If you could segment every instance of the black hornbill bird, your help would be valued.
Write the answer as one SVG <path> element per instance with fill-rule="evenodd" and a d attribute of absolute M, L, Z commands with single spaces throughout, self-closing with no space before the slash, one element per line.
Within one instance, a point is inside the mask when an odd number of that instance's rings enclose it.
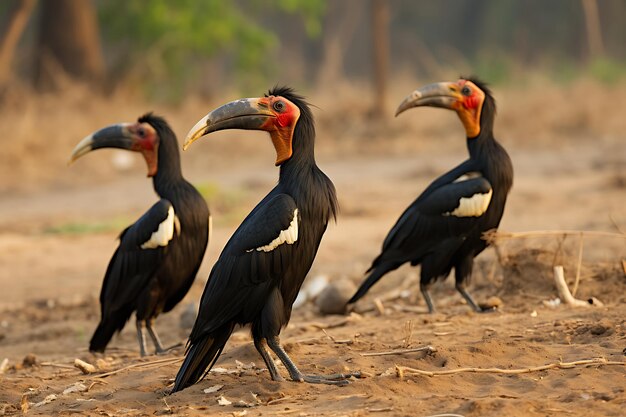
<path fill-rule="evenodd" d="M 455 271 L 456 288 L 475 311 L 483 311 L 474 301 L 464 287 L 471 276 L 474 258 L 489 245 L 483 238 L 484 232 L 498 227 L 513 180 L 513 168 L 508 154 L 493 136 L 493 127 L 496 110 L 495 100 L 485 84 L 475 79 L 461 79 L 456 82 L 446 82 L 431 84 L 416 90 L 402 102 L 396 112 L 396 116 L 408 109 L 420 106 L 440 107 L 456 111 L 466 130 L 469 158 L 431 183 L 424 191 L 404 212 L 384 240 L 382 251 L 374 261 L 368 271 L 369 275 L 348 303 L 357 302 L 382 276 L 407 262 L 414 266 L 421 264 L 420 289 L 431 314 L 435 310 L 428 289 L 437 279 L 445 279 L 453 267 Z"/>
<path fill-rule="evenodd" d="M 313 117 L 308 105 L 303 98 L 287 87 L 276 87 L 263 97 L 236 100 L 215 109 L 197 123 L 188 134 L 184 149 L 197 139 L 212 132 L 227 129 L 265 130 L 269 133 L 277 154 L 276 165 L 280 166 L 279 183 L 252 211 L 233 234 L 212 269 L 201 300 L 198 316 L 189 337 L 185 359 L 177 375 L 172 393 L 182 390 L 200 380 L 216 362 L 235 326 L 250 324 L 254 345 L 265 362 L 273 380 L 283 381 L 268 350 L 268 345 L 286 367 L 292 380 L 313 383 L 344 384 L 350 375 L 336 375 L 326 376 L 302 374 L 280 345 L 279 336 L 281 328 L 289 322 L 293 303 L 316 255 L 321 240 L 330 219 L 336 217 L 337 203 L 333 182 L 317 167 L 314 155 L 315 130 Z"/>
<path fill-rule="evenodd" d="M 153 178 L 154 189 L 160 198 L 147 212 L 120 234 L 120 243 L 108 265 L 100 294 L 101 320 L 91 339 L 89 349 L 93 352 L 103 352 L 115 333 L 121 331 L 135 310 L 137 334 L 141 355 L 146 355 L 144 328 L 147 329 L 158 354 L 165 351 L 153 326 L 154 320 L 160 313 L 172 310 L 184 297 L 192 285 L 205 253 L 210 233 L 210 214 L 206 202 L 200 194 L 182 175 L 178 143 L 175 135 L 165 120 L 150 113 L 140 117 L 136 123 L 124 123 L 106 127 L 84 138 L 75 148 L 71 156 L 71 162 L 93 150 L 103 148 L 119 148 L 139 152 L 144 156 L 148 166 L 148 176 Z"/>

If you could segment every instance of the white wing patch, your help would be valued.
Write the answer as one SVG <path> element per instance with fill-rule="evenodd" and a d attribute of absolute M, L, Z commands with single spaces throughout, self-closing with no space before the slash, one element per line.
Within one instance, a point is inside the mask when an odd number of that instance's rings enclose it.
<path fill-rule="evenodd" d="M 444 216 L 467 217 L 478 217 L 485 213 L 489 205 L 492 195 L 492 190 L 490 190 L 486 193 L 477 193 L 470 197 L 463 197 L 460 199 L 459 204 L 456 209 L 451 212 L 444 213 Z"/>
<path fill-rule="evenodd" d="M 479 173 L 481 172 L 476 172 L 472 171 L 458 177 L 453 183 L 457 183 L 469 180 L 470 179 L 477 178 L 483 176 Z"/>
<path fill-rule="evenodd" d="M 180 231 L 180 224 L 177 217 L 175 215 L 173 207 L 170 206 L 168 212 L 167 218 L 161 223 L 156 231 L 152 233 L 150 239 L 141 245 L 141 249 L 153 249 L 162 246 L 167 246 L 173 237 L 176 223 L 178 223 L 177 231 Z"/>
<path fill-rule="evenodd" d="M 269 252 L 275 249 L 279 246 L 285 243 L 290 244 L 294 244 L 298 239 L 298 209 L 296 208 L 293 214 L 293 218 L 289 226 L 286 230 L 281 230 L 278 237 L 271 242 L 267 245 L 256 248 L 256 252 L 257 251 Z"/>

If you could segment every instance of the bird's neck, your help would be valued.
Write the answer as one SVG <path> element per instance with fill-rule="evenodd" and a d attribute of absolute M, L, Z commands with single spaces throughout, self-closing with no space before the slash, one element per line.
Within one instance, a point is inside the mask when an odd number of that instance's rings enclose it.
<path fill-rule="evenodd" d="M 316 164 L 314 151 L 315 135 L 315 131 L 311 124 L 307 123 L 302 124 L 298 123 L 294 132 L 292 145 L 293 151 L 291 158 L 281 164 L 280 169 L 279 183 L 291 183 L 297 178 L 299 183 L 305 177 L 312 175 L 315 171 L 319 169 Z"/>
<path fill-rule="evenodd" d="M 298 141 L 298 146 L 294 148 L 293 156 L 281 165 L 280 170 L 278 187 L 293 197 L 303 216 L 309 216 L 322 220 L 324 224 L 336 216 L 337 208 L 337 203 L 335 189 L 333 184 L 317 165 L 315 160 L 313 140 Z"/>
<path fill-rule="evenodd" d="M 475 137 L 471 138 L 467 137 L 467 146 L 470 157 L 470 159 L 479 159 L 485 155 L 487 150 L 491 148 L 495 145 L 498 145 L 493 135 L 493 130 L 492 126 L 481 126 L 480 133 Z"/>
<path fill-rule="evenodd" d="M 165 198 L 169 198 L 181 182 L 185 182 L 182 173 L 179 153 L 176 141 L 162 141 L 159 147 L 158 156 L 158 167 L 156 175 L 153 178 L 153 185 L 155 190 L 158 195 Z"/>
<path fill-rule="evenodd" d="M 468 138 L 467 143 L 470 156 L 471 165 L 479 170 L 493 184 L 497 182 L 498 186 L 495 191 L 504 199 L 512 186 L 513 174 L 513 170 L 510 158 L 507 152 L 497 141 L 491 132 L 482 133 L 476 138 Z"/>

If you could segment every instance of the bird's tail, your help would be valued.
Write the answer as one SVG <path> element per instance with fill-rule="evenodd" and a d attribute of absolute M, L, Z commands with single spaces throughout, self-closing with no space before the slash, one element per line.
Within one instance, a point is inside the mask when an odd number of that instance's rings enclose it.
<path fill-rule="evenodd" d="M 120 326 L 112 320 L 108 320 L 102 319 L 99 324 L 94 333 L 90 341 L 89 350 L 92 352 L 104 352 L 105 349 L 115 333 L 120 330 Z M 121 323 L 125 324 L 125 320 Z"/>
<path fill-rule="evenodd" d="M 348 302 L 348 304 L 354 303 L 364 296 L 373 285 L 381 278 L 387 273 L 398 268 L 401 264 L 393 264 L 391 265 L 387 264 L 377 265 L 374 267 L 375 263 L 369 270 L 368 268 L 369 275 L 361 285 L 356 292 Z"/>
<path fill-rule="evenodd" d="M 219 328 L 208 335 L 193 343 L 188 347 L 185 359 L 178 372 L 171 393 L 180 391 L 194 384 L 204 377 L 211 369 L 221 353 L 234 328 L 233 324 L 228 324 Z"/>

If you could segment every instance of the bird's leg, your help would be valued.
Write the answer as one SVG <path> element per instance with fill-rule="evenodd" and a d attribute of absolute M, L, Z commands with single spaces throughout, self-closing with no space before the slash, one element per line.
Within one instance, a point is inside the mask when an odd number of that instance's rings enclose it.
<path fill-rule="evenodd" d="M 471 296 L 465 288 L 464 284 L 460 282 L 456 282 L 455 286 L 457 290 L 471 307 L 474 311 L 481 313 L 486 312 L 491 312 L 496 310 L 494 309 L 484 309 L 477 305 L 473 298 Z"/>
<path fill-rule="evenodd" d="M 435 313 L 435 308 L 429 292 L 429 285 L 420 283 L 420 290 L 427 305 L 428 309 L 428 313 L 431 314 Z"/>
<path fill-rule="evenodd" d="M 266 365 L 273 381 L 284 381 L 284 379 L 279 373 L 275 363 L 267 349 L 267 341 L 263 338 L 254 338 L 254 345 L 260 354 L 264 361 Z"/>
<path fill-rule="evenodd" d="M 292 380 L 298 382 L 317 383 L 321 384 L 338 385 L 343 386 L 350 382 L 346 380 L 353 376 L 360 377 L 360 372 L 344 374 L 320 375 L 306 375 L 301 373 L 293 362 L 289 357 L 280 344 L 278 336 L 274 336 L 267 339 L 267 342 L 270 347 L 286 367 Z"/>
<path fill-rule="evenodd" d="M 155 346 L 156 352 L 158 354 L 163 354 L 167 352 L 167 350 L 163 348 L 162 344 L 156 331 L 153 327 L 154 323 L 154 318 L 150 318 L 145 321 L 148 332 Z"/>
<path fill-rule="evenodd" d="M 143 357 L 147 355 L 145 345 L 145 336 L 144 332 L 145 322 L 144 320 L 137 319 L 136 322 L 137 333 L 137 337 L 140 349 L 140 353 L 141 357 Z"/>

